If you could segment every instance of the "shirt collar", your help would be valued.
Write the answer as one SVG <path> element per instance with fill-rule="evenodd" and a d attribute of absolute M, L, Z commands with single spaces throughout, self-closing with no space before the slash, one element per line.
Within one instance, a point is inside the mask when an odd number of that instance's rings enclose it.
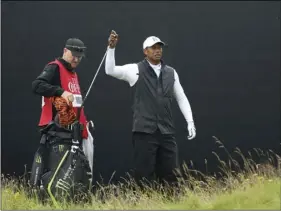
<path fill-rule="evenodd" d="M 161 69 L 161 66 L 162 68 L 165 64 L 163 60 L 161 59 L 159 64 L 155 65 L 150 63 L 147 59 L 146 57 L 145 60 L 153 69 L 155 68 L 159 69 L 157 68 Z"/>
<path fill-rule="evenodd" d="M 75 72 L 75 69 L 71 67 L 71 64 L 64 60 L 64 59 L 60 57 L 56 59 L 61 62 L 63 65 L 68 71 Z"/>

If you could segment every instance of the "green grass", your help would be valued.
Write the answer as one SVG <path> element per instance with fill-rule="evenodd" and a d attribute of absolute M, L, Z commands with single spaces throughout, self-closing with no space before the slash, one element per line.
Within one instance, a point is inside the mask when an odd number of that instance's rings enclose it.
<path fill-rule="evenodd" d="M 269 179 L 263 179 L 252 178 L 248 180 L 243 181 L 241 185 L 234 188 L 230 193 L 221 191 L 217 191 L 210 195 L 206 194 L 199 195 L 195 194 L 191 194 L 191 197 L 185 199 L 181 203 L 172 205 L 167 205 L 169 209 L 211 209 L 213 210 L 230 209 L 280 209 L 280 178 L 275 178 Z"/>
<path fill-rule="evenodd" d="M 280 157 L 271 151 L 266 153 L 260 150 L 254 149 L 260 155 L 267 155 L 266 163 L 259 165 L 254 163 L 249 152 L 250 158 L 246 158 L 239 149 L 235 149 L 235 153 L 239 154 L 243 161 L 243 168 L 235 161 L 219 140 L 217 142 L 225 151 L 228 155 L 229 159 L 227 162 L 223 161 L 214 153 L 219 160 L 223 176 L 219 178 L 215 176 L 205 175 L 198 171 L 188 169 L 186 165 L 183 166 L 182 177 L 179 181 L 182 189 L 182 194 L 168 199 L 166 196 L 168 191 L 161 192 L 160 189 L 147 188 L 144 194 L 138 190 L 133 192 L 131 188 L 135 185 L 131 180 L 115 185 L 100 186 L 99 190 L 96 194 L 91 196 L 91 201 L 88 203 L 60 203 L 59 207 L 55 207 L 50 200 L 44 206 L 35 198 L 28 198 L 24 188 L 23 184 L 19 184 L 14 180 L 7 179 L 2 176 L 2 208 L 6 210 L 18 210 L 16 209 L 27 210 L 60 209 L 83 210 L 148 209 L 152 210 L 161 209 L 169 210 L 208 209 L 216 210 L 227 209 L 276 209 L 280 210 L 280 184 Z M 105 193 L 108 198 L 104 201 L 99 200 L 100 193 Z M 272 164 L 274 160 L 277 161 L 277 166 Z M 174 189 L 168 189 L 172 193 Z M 117 190 L 118 196 L 115 195 Z M 197 175 L 201 175 L 200 179 Z"/>

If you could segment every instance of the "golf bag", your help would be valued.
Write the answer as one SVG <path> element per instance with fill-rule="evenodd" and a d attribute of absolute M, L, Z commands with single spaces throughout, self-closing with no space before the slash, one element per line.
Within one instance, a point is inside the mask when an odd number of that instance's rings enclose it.
<path fill-rule="evenodd" d="M 57 201 L 65 200 L 70 200 L 74 201 L 81 196 L 86 194 L 91 190 L 92 180 L 92 170 L 93 166 L 91 159 L 86 157 L 85 152 L 88 153 L 87 150 L 83 151 L 86 147 L 85 145 L 86 144 L 76 140 L 82 140 L 81 136 L 81 125 L 76 120 L 69 129 L 62 127 L 54 121 L 53 121 L 41 130 L 41 135 L 40 145 L 35 154 L 31 172 L 30 182 L 31 188 L 38 190 L 40 198 L 50 197 L 53 203 L 57 204 Z M 85 142 L 89 140 L 83 140 Z M 89 154 L 93 156 L 90 152 Z M 91 143 L 93 148 L 93 144 Z"/>

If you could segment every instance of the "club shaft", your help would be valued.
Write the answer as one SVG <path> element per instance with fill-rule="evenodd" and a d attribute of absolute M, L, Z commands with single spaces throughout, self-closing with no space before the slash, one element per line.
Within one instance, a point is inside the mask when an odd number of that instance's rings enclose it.
<path fill-rule="evenodd" d="M 106 51 L 98 68 L 91 83 L 89 88 L 88 89 L 82 104 L 82 107 L 89 93 L 96 78 L 102 65 L 107 53 L 107 51 Z"/>
<path fill-rule="evenodd" d="M 96 78 L 98 74 L 104 60 L 106 56 L 108 50 L 106 50 L 106 51 L 98 68 L 90 85 L 88 89 L 84 99 L 83 99 L 81 107 L 79 107 L 77 115 L 77 120 L 81 119 L 80 118 L 81 110 L 83 109 L 84 105 L 89 93 Z"/>

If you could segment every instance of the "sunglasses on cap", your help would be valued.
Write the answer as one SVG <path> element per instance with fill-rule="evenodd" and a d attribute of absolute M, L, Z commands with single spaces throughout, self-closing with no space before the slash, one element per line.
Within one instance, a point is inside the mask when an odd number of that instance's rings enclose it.
<path fill-rule="evenodd" d="M 85 55 L 85 53 L 86 47 L 82 47 L 76 46 L 66 45 L 66 48 L 71 51 L 73 56 L 78 57 L 84 57 Z"/>

